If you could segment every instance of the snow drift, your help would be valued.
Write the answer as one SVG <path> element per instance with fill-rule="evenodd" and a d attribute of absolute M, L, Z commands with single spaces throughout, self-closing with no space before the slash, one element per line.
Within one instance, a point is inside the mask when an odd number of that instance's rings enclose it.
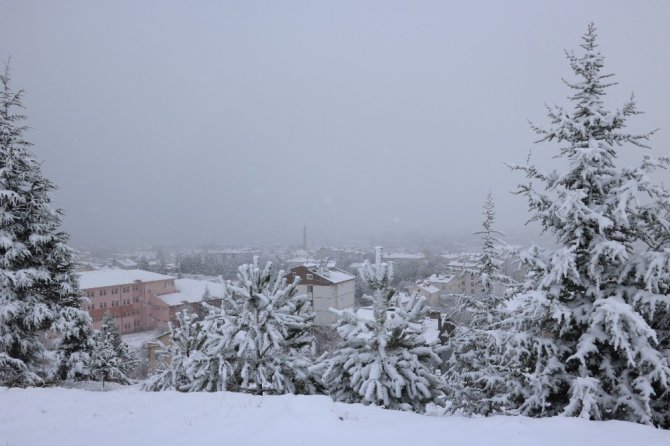
<path fill-rule="evenodd" d="M 105 392 L 58 388 L 0 389 L 0 442 L 3 446 L 76 445 L 112 446 L 155 445 L 161 446 L 229 445 L 348 445 L 393 445 L 546 446 L 572 446 L 602 444 L 610 446 L 637 444 L 660 446 L 670 444 L 670 432 L 632 423 L 616 421 L 598 422 L 562 417 L 535 419 L 523 417 L 506 417 L 476 418 L 427 416 L 353 404 L 335 403 L 327 396 L 256 396 L 226 392 L 209 393 L 143 392 L 131 387 Z"/>

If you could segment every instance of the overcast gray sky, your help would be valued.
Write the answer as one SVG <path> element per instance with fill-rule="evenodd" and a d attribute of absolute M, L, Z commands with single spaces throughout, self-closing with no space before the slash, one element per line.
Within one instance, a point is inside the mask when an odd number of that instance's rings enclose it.
<path fill-rule="evenodd" d="M 522 232 L 527 213 L 525 199 L 508 193 L 521 178 L 506 168 L 502 161 L 523 162 L 532 147 L 535 159 L 546 167 L 557 147 L 535 144 L 526 120 L 545 123 L 544 103 L 565 104 L 568 92 L 560 79 L 571 74 L 562 49 L 577 48 L 588 21 L 596 21 L 607 68 L 620 84 L 611 90 L 607 104 L 616 107 L 634 90 L 644 114 L 635 121 L 635 129 L 662 128 L 652 141 L 654 154 L 670 153 L 670 1 L 333 1 L 201 2 L 129 1 L 88 2 L 0 0 L 0 59 L 12 58 L 13 87 L 25 89 L 31 141 L 47 175 L 60 186 L 54 202 L 66 212 L 64 223 L 76 244 L 300 242 L 303 223 L 309 224 L 311 238 L 317 242 L 342 243 L 376 234 L 448 235 L 472 232 L 481 222 L 481 204 L 490 188 L 495 195 L 500 229 L 513 234 Z"/>

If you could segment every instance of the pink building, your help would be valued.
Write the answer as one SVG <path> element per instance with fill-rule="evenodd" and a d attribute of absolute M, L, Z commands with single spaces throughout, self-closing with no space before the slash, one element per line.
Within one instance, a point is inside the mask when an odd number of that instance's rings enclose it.
<path fill-rule="evenodd" d="M 88 298 L 82 303 L 82 307 L 88 310 L 93 320 L 93 329 L 99 329 L 103 318 L 107 313 L 113 316 L 119 329 L 123 333 L 152 329 L 158 326 L 156 316 L 160 310 L 154 309 L 152 304 L 156 301 L 158 295 L 176 292 L 174 277 L 140 270 L 101 270 L 83 272 L 79 273 L 80 279 L 80 286 L 84 296 Z"/>
<path fill-rule="evenodd" d="M 82 308 L 87 310 L 92 317 L 94 329 L 99 329 L 105 315 L 110 314 L 114 319 L 122 334 L 155 329 L 166 329 L 169 321 L 174 320 L 176 312 L 187 306 L 199 305 L 206 289 L 213 299 L 220 299 L 223 294 L 223 286 L 217 283 L 188 279 L 177 279 L 171 276 L 140 270 L 123 270 L 112 269 L 106 270 L 79 272 L 80 285 L 83 295 Z"/>

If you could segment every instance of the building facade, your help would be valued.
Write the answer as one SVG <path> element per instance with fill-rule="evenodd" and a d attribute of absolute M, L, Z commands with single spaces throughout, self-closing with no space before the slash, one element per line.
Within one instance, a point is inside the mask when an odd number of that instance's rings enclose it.
<path fill-rule="evenodd" d="M 88 311 L 92 319 L 92 329 L 99 329 L 105 316 L 109 314 L 114 320 L 122 334 L 155 329 L 167 329 L 168 323 L 174 319 L 177 312 L 184 308 L 200 304 L 206 289 L 214 300 L 222 298 L 223 286 L 217 283 L 187 279 L 177 279 L 171 276 L 140 270 L 111 270 L 85 271 L 79 273 L 80 285 L 83 294 L 82 308 Z"/>
<path fill-rule="evenodd" d="M 315 314 L 314 326 L 330 326 L 336 321 L 337 317 L 330 309 L 355 309 L 355 276 L 330 265 L 307 264 L 293 267 L 287 276 L 289 281 L 299 278 L 300 282 L 297 286 L 298 293 L 306 294 L 312 303 Z"/>

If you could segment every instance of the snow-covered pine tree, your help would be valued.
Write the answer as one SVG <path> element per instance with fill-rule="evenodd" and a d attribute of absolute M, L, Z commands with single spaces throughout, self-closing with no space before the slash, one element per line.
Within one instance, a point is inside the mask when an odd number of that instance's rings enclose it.
<path fill-rule="evenodd" d="M 171 338 L 171 343 L 165 347 L 167 363 L 161 365 L 157 373 L 146 381 L 142 387 L 146 390 L 152 391 L 175 390 L 185 392 L 207 390 L 219 390 L 214 387 L 210 387 L 210 384 L 218 380 L 210 378 L 216 376 L 217 370 L 210 369 L 213 363 L 204 352 L 206 337 L 202 329 L 202 325 L 196 314 L 192 314 L 186 309 L 176 314 L 176 324 L 170 322 L 169 327 Z"/>
<path fill-rule="evenodd" d="M 216 372 L 208 386 L 213 386 L 212 390 L 228 390 L 264 394 L 302 393 L 308 394 L 317 393 L 317 385 L 307 369 L 313 364 L 310 358 L 314 345 L 314 338 L 311 331 L 314 315 L 306 295 L 297 293 L 297 281 L 288 283 L 282 270 L 274 278 L 270 261 L 261 269 L 257 255 L 252 263 L 239 266 L 238 285 L 229 285 L 219 308 L 212 307 L 204 322 L 207 338 L 207 354 L 216 364 Z"/>
<path fill-rule="evenodd" d="M 93 348 L 91 322 L 89 314 L 77 307 L 80 297 L 76 296 L 71 296 L 64 300 L 59 315 L 52 325 L 51 331 L 58 336 L 56 344 L 57 348 L 56 353 L 57 368 L 55 378 L 62 380 L 80 380 L 89 378 L 89 370 L 88 366 Z"/>
<path fill-rule="evenodd" d="M 207 302 L 211 300 L 212 300 L 212 296 L 208 286 L 206 286 L 202 296 L 202 302 Z"/>
<path fill-rule="evenodd" d="M 502 243 L 498 237 L 504 236 L 503 233 L 495 229 L 495 206 L 492 194 L 489 192 L 483 206 L 483 210 L 484 220 L 482 224 L 482 229 L 474 234 L 479 235 L 482 241 L 482 246 L 477 258 L 477 269 L 479 273 L 481 287 L 482 299 L 477 300 L 486 308 L 494 308 L 501 300 L 501 296 L 494 295 L 495 283 L 509 284 L 510 279 L 501 273 L 499 264 L 501 261 L 499 251 L 500 246 Z"/>
<path fill-rule="evenodd" d="M 124 384 L 130 383 L 127 375 L 129 370 L 134 361 L 128 350 L 128 346 L 123 342 L 118 328 L 114 322 L 114 318 L 110 315 L 105 315 L 101 328 L 93 334 L 92 341 L 92 349 L 90 357 L 89 366 L 90 375 L 94 378 L 101 381 L 103 390 L 106 381 L 116 382 Z"/>
<path fill-rule="evenodd" d="M 447 386 L 447 395 L 452 403 L 451 410 L 472 415 L 474 413 L 486 415 L 500 410 L 504 407 L 507 390 L 504 371 L 500 368 L 499 331 L 501 322 L 505 317 L 506 312 L 504 306 L 506 294 L 496 290 L 496 283 L 511 287 L 514 281 L 500 272 L 500 259 L 499 250 L 501 242 L 498 237 L 504 235 L 495 229 L 495 208 L 493 198 L 490 191 L 483 206 L 484 220 L 482 224 L 482 230 L 474 233 L 482 238 L 482 247 L 478 254 L 477 269 L 480 275 L 481 294 L 460 296 L 460 311 L 469 315 L 465 322 L 460 323 L 452 333 L 447 344 L 450 353 L 444 367 Z"/>
<path fill-rule="evenodd" d="M 60 230 L 61 213 L 51 207 L 50 196 L 55 186 L 42 175 L 39 163 L 30 150 L 30 143 L 23 138 L 26 128 L 22 123 L 26 117 L 14 110 L 22 108 L 22 91 L 13 91 L 10 87 L 9 67 L 0 76 L 1 89 L 0 94 L 0 385 L 25 386 L 40 384 L 51 375 L 43 362 L 44 348 L 40 340 L 40 334 L 50 331 L 56 336 L 58 365 L 61 376 L 75 377 L 87 359 L 89 315 L 80 308 L 80 292 L 74 268 L 73 251 L 67 246 L 68 236 Z"/>
<path fill-rule="evenodd" d="M 546 172 L 530 164 L 511 167 L 526 174 L 530 184 L 520 186 L 519 192 L 527 197 L 532 221 L 539 221 L 544 231 L 554 234 L 557 247 L 549 249 L 531 248 L 525 257 L 531 272 L 524 290 L 518 297 L 520 304 L 507 323 L 512 332 L 505 342 L 508 365 L 516 371 L 507 378 L 513 389 L 509 395 L 523 414 L 536 416 L 561 414 L 599 419 L 619 419 L 668 427 L 668 388 L 670 377 L 668 358 L 662 351 L 659 334 L 669 317 L 668 276 L 668 191 L 652 183 L 648 174 L 656 168 L 667 168 L 670 162 L 667 158 L 656 160 L 646 157 L 639 167 L 617 167 L 617 148 L 628 143 L 641 148 L 652 133 L 634 135 L 623 131 L 628 118 L 639 113 L 633 100 L 612 112 L 602 104 L 606 90 L 614 84 L 602 71 L 604 60 L 597 47 L 595 27 L 591 24 L 582 39 L 583 56 L 566 53 L 577 81 L 564 81 L 572 91 L 572 111 L 552 106 L 547 111 L 552 124 L 548 129 L 532 126 L 544 141 L 555 141 L 560 144 L 558 157 L 568 162 L 565 172 Z"/>
<path fill-rule="evenodd" d="M 382 263 L 382 249 L 378 246 L 374 266 L 366 261 L 359 271 L 360 276 L 373 292 L 372 296 L 364 296 L 372 301 L 373 319 L 369 321 L 352 310 L 334 310 L 338 315 L 337 330 L 342 339 L 336 350 L 324 356 L 320 362 L 312 368 L 313 372 L 321 375 L 324 385 L 335 401 L 376 405 L 391 409 L 410 410 L 421 413 L 425 412 L 427 404 L 443 405 L 443 383 L 435 373 L 435 368 L 440 362 L 436 343 L 428 343 L 423 335 L 423 321 L 426 316 L 425 298 L 417 295 L 409 296 L 397 292 L 391 285 L 393 276 L 392 264 Z"/>

